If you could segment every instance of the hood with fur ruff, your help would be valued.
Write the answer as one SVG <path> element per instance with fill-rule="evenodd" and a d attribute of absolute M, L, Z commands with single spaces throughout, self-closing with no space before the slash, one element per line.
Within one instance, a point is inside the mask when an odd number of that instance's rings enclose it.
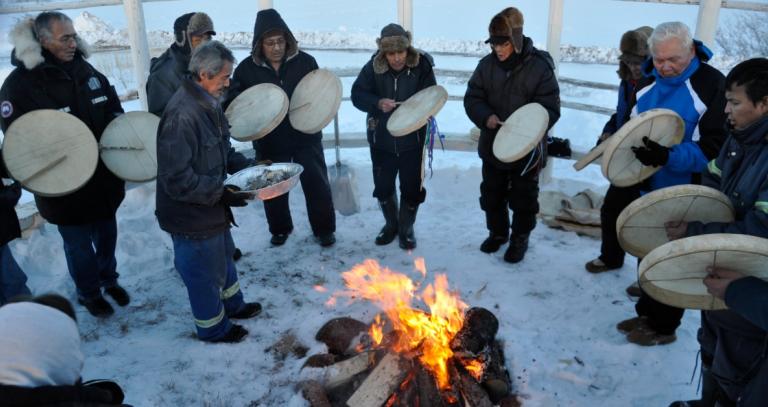
<path fill-rule="evenodd" d="M 43 53 L 43 48 L 34 31 L 34 19 L 28 18 L 19 21 L 15 26 L 9 35 L 10 42 L 14 47 L 12 55 L 12 61 L 15 66 L 21 66 L 30 71 L 45 62 L 45 57 Z M 78 36 L 76 40 L 78 54 L 87 59 L 90 55 L 90 49 L 85 40 Z"/>

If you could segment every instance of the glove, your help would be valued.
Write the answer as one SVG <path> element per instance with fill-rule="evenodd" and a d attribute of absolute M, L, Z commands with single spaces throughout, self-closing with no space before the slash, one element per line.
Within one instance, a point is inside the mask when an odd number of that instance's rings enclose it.
<path fill-rule="evenodd" d="M 22 194 L 21 185 L 17 180 L 13 184 L 0 188 L 0 205 L 10 207 L 14 207 L 18 202 Z"/>
<path fill-rule="evenodd" d="M 647 137 L 643 137 L 642 141 L 645 146 L 639 147 L 631 147 L 631 149 L 639 161 L 644 165 L 657 167 L 666 165 L 669 158 L 669 148 L 663 146 L 650 139 Z"/>
<path fill-rule="evenodd" d="M 221 203 L 229 207 L 243 207 L 247 205 L 246 200 L 251 198 L 251 194 L 244 192 L 239 192 L 242 190 L 240 188 L 234 185 L 228 185 L 225 185 L 220 199 Z"/>

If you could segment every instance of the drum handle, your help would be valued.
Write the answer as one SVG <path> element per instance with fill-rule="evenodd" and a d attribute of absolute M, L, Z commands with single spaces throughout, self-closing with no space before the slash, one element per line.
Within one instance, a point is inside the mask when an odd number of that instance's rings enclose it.
<path fill-rule="evenodd" d="M 64 154 L 43 167 L 37 170 L 22 180 L 19 180 L 20 183 L 26 185 L 28 182 L 54 167 L 63 161 L 68 157 Z"/>
<path fill-rule="evenodd" d="M 335 145 L 336 161 L 336 165 L 337 167 L 341 165 L 340 158 L 340 138 L 339 133 L 338 114 L 334 115 L 334 127 Z"/>

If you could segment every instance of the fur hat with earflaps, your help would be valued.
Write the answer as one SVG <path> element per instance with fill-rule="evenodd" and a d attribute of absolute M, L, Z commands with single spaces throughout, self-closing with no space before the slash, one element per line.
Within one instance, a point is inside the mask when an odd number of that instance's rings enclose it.
<path fill-rule="evenodd" d="M 373 62 L 374 72 L 378 74 L 386 72 L 389 68 L 386 58 L 386 53 L 391 52 L 407 52 L 406 61 L 406 66 L 412 68 L 418 65 L 420 56 L 419 52 L 411 45 L 413 35 L 398 24 L 390 23 L 381 30 L 381 36 L 376 41 L 379 51 L 376 55 Z"/>
<path fill-rule="evenodd" d="M 520 53 L 523 47 L 523 30 L 524 20 L 523 15 L 516 7 L 507 7 L 492 18 L 488 28 L 489 37 L 484 43 L 497 44 L 501 44 L 507 41 L 511 41 L 515 48 L 515 52 Z"/>
<path fill-rule="evenodd" d="M 207 14 L 200 12 L 188 13 L 181 16 L 175 20 L 174 25 L 175 44 L 183 49 L 186 53 L 191 53 L 191 45 L 190 47 L 191 36 L 198 36 L 206 34 L 216 35 L 212 20 Z"/>
<path fill-rule="evenodd" d="M 650 26 L 643 26 L 636 29 L 625 32 L 622 36 L 620 42 L 620 50 L 621 54 L 619 60 L 625 63 L 620 64 L 618 72 L 619 77 L 623 79 L 631 79 L 631 74 L 630 69 L 625 64 L 638 64 L 643 62 L 649 55 L 648 39 L 653 30 Z"/>

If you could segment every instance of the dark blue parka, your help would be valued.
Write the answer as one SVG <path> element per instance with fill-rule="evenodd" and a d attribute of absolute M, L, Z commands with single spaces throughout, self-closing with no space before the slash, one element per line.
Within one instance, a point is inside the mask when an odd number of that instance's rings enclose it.
<path fill-rule="evenodd" d="M 253 164 L 251 160 L 234 150 L 230 143 L 229 125 L 219 104 L 202 88 L 190 79 L 186 79 L 168 103 L 159 125 L 157 141 L 158 169 L 156 201 L 156 214 L 162 230 L 190 238 L 207 238 L 226 231 L 233 220 L 231 210 L 220 201 L 227 173 L 233 173 Z"/>

